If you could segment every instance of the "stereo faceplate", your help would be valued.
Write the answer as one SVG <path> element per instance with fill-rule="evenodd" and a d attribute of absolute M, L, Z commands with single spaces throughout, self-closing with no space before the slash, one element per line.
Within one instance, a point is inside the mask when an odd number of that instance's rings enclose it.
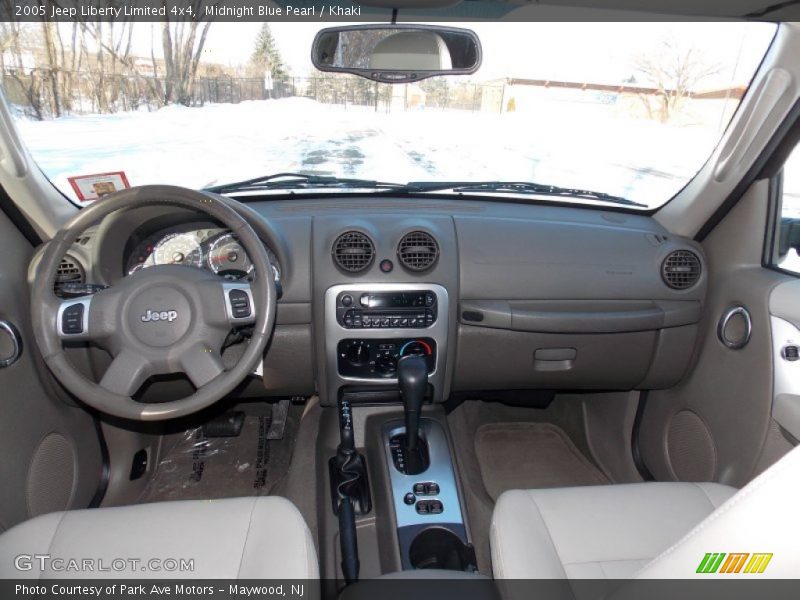
<path fill-rule="evenodd" d="M 359 290 L 346 290 L 339 293 L 336 299 L 336 320 L 343 328 L 352 329 L 427 328 L 434 324 L 438 315 L 437 295 L 431 290 L 420 290 L 398 289 L 397 291 L 383 292 L 376 291 L 366 292 Z"/>

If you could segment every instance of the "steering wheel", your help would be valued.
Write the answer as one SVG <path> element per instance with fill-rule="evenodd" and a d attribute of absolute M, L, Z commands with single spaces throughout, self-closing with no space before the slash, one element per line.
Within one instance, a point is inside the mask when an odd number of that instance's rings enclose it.
<path fill-rule="evenodd" d="M 32 321 L 36 342 L 47 366 L 66 389 L 94 409 L 122 418 L 144 421 L 164 420 L 192 414 L 220 400 L 252 373 L 267 346 L 275 321 L 276 293 L 271 266 L 265 247 L 249 224 L 221 198 L 174 186 L 143 186 L 110 194 L 83 210 L 66 224 L 44 248 L 32 287 Z M 233 231 L 256 267 L 253 283 L 227 281 L 209 272 L 183 265 L 162 265 L 139 270 L 113 286 L 89 296 L 63 300 L 54 295 L 55 274 L 59 263 L 76 238 L 88 227 L 117 210 L 156 205 L 176 206 L 206 213 Z M 155 404 L 140 403 L 131 397 L 150 376 L 184 372 L 197 390 L 183 399 Z M 87 379 L 68 361 L 63 344 L 72 341 L 89 341 L 108 351 L 114 359 L 98 384 Z M 245 325 L 254 327 L 248 346 L 236 365 L 225 371 L 221 355 L 222 346 L 231 329 Z"/>

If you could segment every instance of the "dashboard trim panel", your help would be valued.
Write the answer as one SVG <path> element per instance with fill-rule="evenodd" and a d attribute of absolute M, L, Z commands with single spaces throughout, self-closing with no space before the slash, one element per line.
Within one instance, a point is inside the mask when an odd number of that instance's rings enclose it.
<path fill-rule="evenodd" d="M 448 346 L 449 296 L 447 290 L 442 285 L 427 283 L 378 283 L 366 284 L 352 283 L 332 286 L 326 290 L 324 300 L 324 312 L 325 358 L 331 391 L 346 385 L 397 385 L 397 378 L 362 378 L 339 375 L 337 356 L 339 342 L 344 339 L 357 338 L 370 339 L 427 337 L 433 339 L 437 344 L 436 363 L 434 369 L 429 376 L 429 381 L 437 389 L 442 389 Z M 361 329 L 345 328 L 337 322 L 336 301 L 339 294 L 345 291 L 360 293 L 405 291 L 430 291 L 436 294 L 440 317 L 430 326 L 425 328 L 408 327 L 369 329 Z"/>

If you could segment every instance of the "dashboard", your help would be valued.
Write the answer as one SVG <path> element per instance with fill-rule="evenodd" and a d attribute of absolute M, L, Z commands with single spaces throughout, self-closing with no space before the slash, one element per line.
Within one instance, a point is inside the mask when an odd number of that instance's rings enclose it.
<path fill-rule="evenodd" d="M 125 258 L 125 274 L 130 275 L 142 269 L 158 265 L 184 265 L 206 270 L 233 281 L 252 279 L 253 263 L 235 235 L 226 229 L 212 226 L 200 227 L 193 225 L 162 228 L 148 234 L 140 239 L 132 238 L 133 246 Z M 274 280 L 279 283 L 282 275 L 279 260 L 271 248 L 265 247 L 272 266 Z"/>
<path fill-rule="evenodd" d="M 665 389 L 678 383 L 688 368 L 706 295 L 707 270 L 701 246 L 693 241 L 670 234 L 649 216 L 583 208 L 471 200 L 369 197 L 251 200 L 236 207 L 264 242 L 280 289 L 272 341 L 257 378 L 247 384 L 252 397 L 318 394 L 323 405 L 335 405 L 339 393 L 352 393 L 372 403 L 396 387 L 395 362 L 408 345 L 427 356 L 432 401 L 441 402 L 453 393 L 500 390 Z M 113 286 L 120 278 L 155 265 L 187 265 L 237 282 L 254 277 L 251 260 L 231 231 L 202 214 L 166 206 L 119 212 L 79 239 L 69 252 L 62 271 L 87 283 Z"/>

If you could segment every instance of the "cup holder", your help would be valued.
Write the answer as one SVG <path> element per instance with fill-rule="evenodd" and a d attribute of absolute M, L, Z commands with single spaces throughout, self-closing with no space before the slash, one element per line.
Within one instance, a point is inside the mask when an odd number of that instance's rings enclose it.
<path fill-rule="evenodd" d="M 476 569 L 476 561 L 474 548 L 470 545 L 466 544 L 453 532 L 443 527 L 429 527 L 415 536 L 409 547 L 409 562 L 414 569 L 439 569 L 459 571 L 472 571 Z"/>

